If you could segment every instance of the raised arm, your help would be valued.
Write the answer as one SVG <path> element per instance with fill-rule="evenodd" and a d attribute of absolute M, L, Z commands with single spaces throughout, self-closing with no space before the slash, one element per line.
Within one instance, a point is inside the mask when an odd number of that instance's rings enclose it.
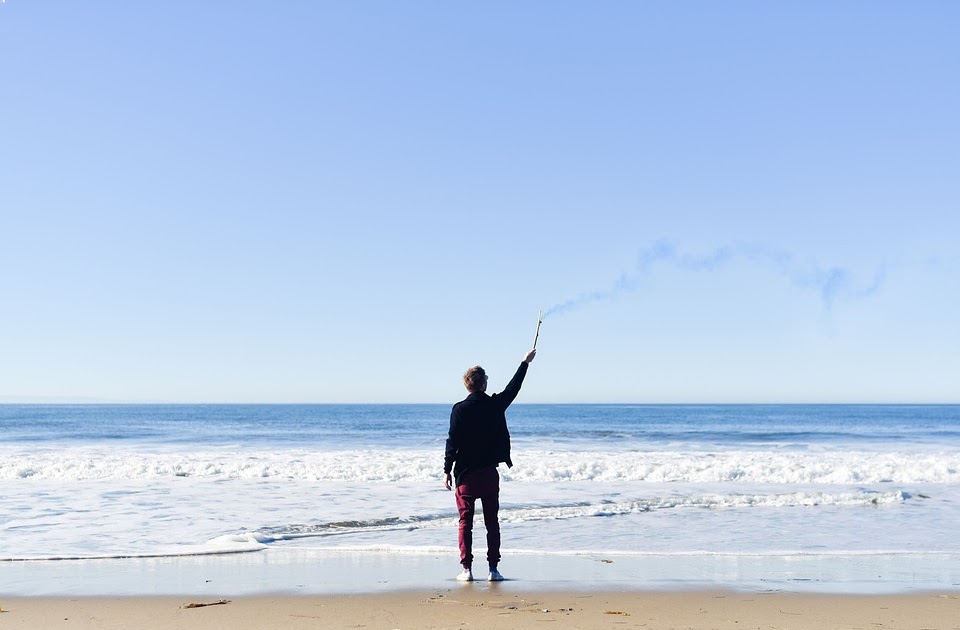
<path fill-rule="evenodd" d="M 504 390 L 499 394 L 494 397 L 499 407 L 504 410 L 510 405 L 519 393 L 521 387 L 529 365 L 534 360 L 536 353 L 536 349 L 530 351 L 526 354 L 517 371 Z"/>

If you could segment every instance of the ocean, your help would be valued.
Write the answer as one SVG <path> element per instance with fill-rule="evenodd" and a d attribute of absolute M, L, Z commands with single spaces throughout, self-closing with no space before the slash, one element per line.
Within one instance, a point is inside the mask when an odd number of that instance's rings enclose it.
<path fill-rule="evenodd" d="M 960 405 L 514 405 L 508 411 L 515 467 L 500 466 L 504 558 L 589 557 L 611 563 L 631 558 L 690 567 L 690 558 L 720 558 L 725 563 L 817 563 L 858 566 L 868 574 L 878 566 L 907 568 L 918 586 L 956 588 L 960 578 Z M 337 553 L 368 560 L 404 556 L 449 557 L 452 577 L 457 566 L 455 498 L 442 487 L 442 463 L 450 405 L 1 405 L 0 410 L 0 566 L 91 560 L 164 559 L 284 551 L 289 556 Z M 717 579 L 737 581 L 736 570 Z"/>

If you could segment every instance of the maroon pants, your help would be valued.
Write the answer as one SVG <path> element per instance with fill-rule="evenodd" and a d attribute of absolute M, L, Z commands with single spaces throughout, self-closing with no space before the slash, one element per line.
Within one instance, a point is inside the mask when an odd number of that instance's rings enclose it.
<path fill-rule="evenodd" d="M 480 499 L 486 532 L 487 544 L 487 559 L 490 566 L 497 566 L 500 559 L 500 547 L 501 541 L 498 517 L 499 503 L 499 476 L 496 467 L 492 466 L 470 472 L 463 477 L 455 492 L 457 506 L 459 514 L 459 522 L 458 539 L 462 566 L 466 568 L 472 567 L 472 533 L 476 499 Z"/>

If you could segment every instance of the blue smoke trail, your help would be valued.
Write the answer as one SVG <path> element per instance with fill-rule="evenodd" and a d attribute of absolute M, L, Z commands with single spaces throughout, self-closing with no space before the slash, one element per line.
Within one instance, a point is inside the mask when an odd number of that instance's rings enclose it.
<path fill-rule="evenodd" d="M 880 290 L 885 280 L 886 272 L 884 266 L 878 269 L 871 282 L 865 285 L 859 283 L 848 269 L 838 266 L 822 267 L 817 263 L 801 264 L 789 253 L 754 245 L 737 245 L 720 247 L 705 255 L 694 255 L 681 252 L 668 241 L 658 241 L 639 252 L 635 269 L 620 275 L 609 289 L 589 291 L 554 305 L 544 312 L 543 319 L 598 302 L 612 300 L 622 295 L 636 290 L 640 279 L 651 274 L 656 266 L 669 266 L 696 273 L 710 273 L 719 271 L 735 262 L 744 261 L 767 267 L 784 277 L 795 287 L 817 292 L 824 307 L 829 311 L 837 301 L 862 299 L 872 296 Z"/>

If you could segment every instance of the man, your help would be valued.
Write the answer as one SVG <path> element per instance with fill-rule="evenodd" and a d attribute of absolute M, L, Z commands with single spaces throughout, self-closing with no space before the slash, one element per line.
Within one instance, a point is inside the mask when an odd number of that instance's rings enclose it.
<path fill-rule="evenodd" d="M 448 491 L 454 487 L 459 517 L 458 539 L 461 558 L 462 571 L 457 580 L 472 581 L 472 531 L 476 500 L 480 498 L 487 538 L 488 581 L 500 581 L 504 579 L 498 570 L 500 555 L 500 534 L 498 518 L 499 500 L 499 476 L 496 468 L 501 461 L 512 467 L 510 455 L 510 438 L 504 413 L 518 394 L 530 363 L 536 355 L 536 350 L 531 350 L 526 355 L 515 374 L 502 393 L 490 395 L 486 394 L 488 378 L 482 367 L 474 366 L 464 374 L 463 382 L 470 395 L 452 407 L 444 463 L 444 485 Z"/>

